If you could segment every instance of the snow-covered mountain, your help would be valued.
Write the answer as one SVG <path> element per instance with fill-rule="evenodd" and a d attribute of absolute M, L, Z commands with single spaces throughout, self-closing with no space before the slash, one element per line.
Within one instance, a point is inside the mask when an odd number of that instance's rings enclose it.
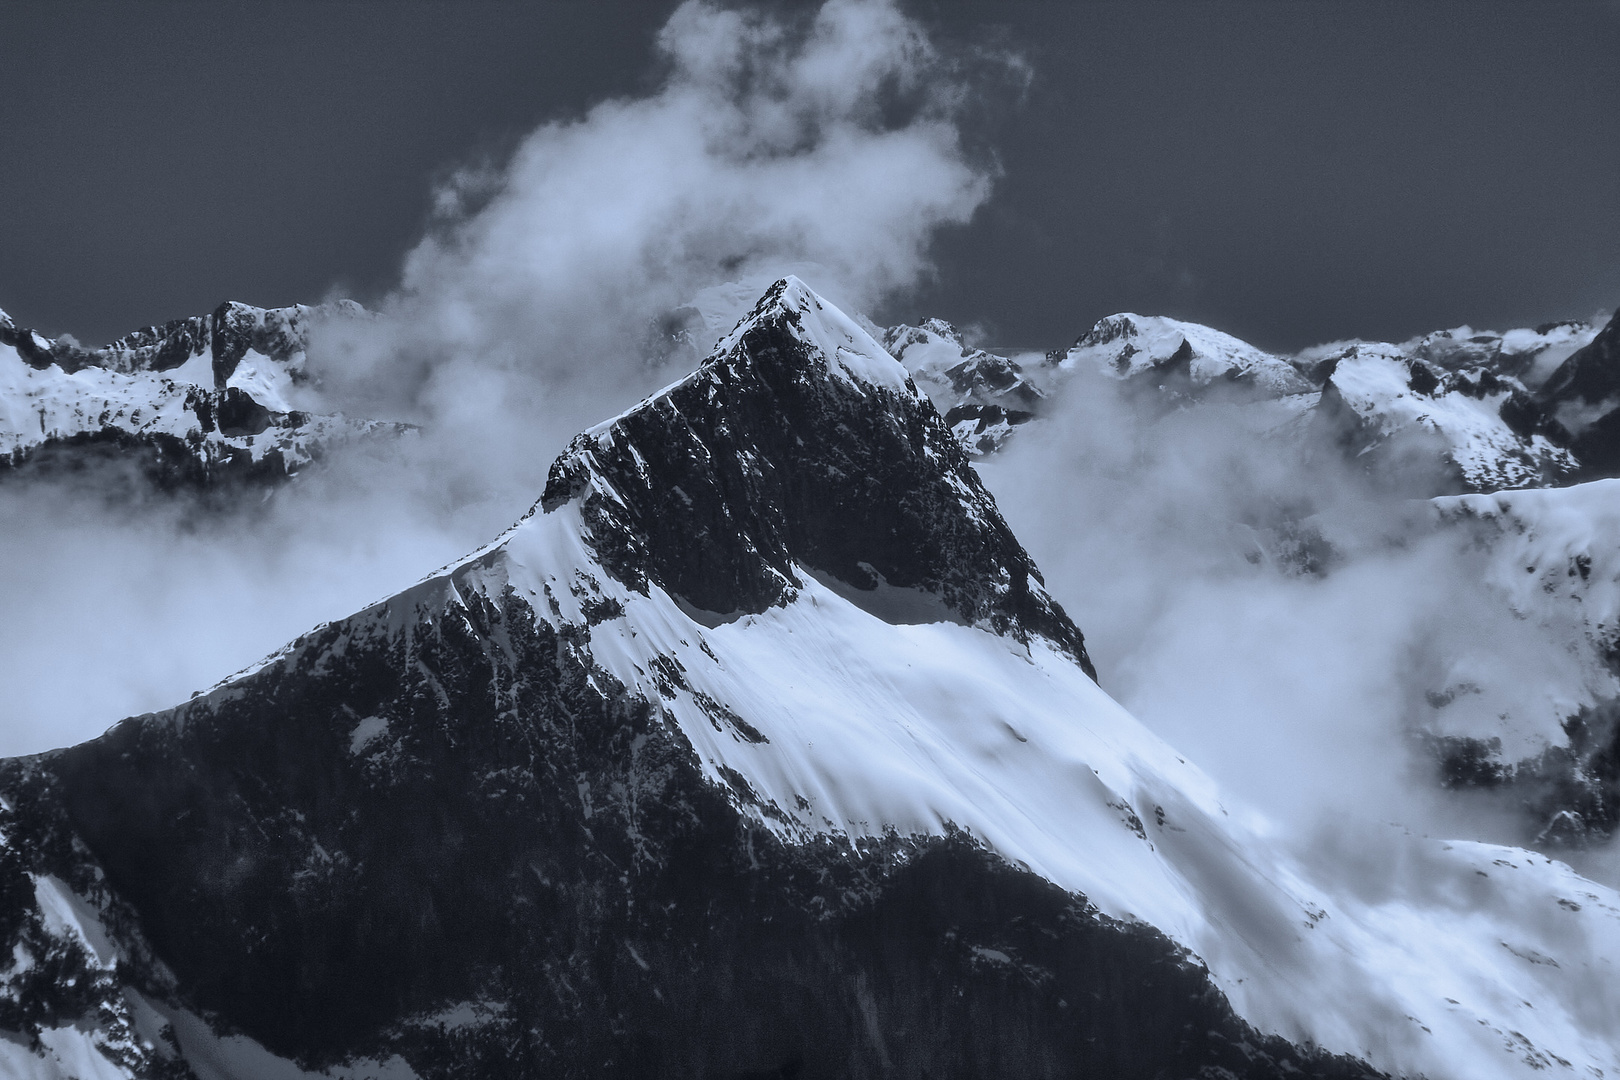
<path fill-rule="evenodd" d="M 331 446 L 353 438 L 399 433 L 400 425 L 314 413 L 300 407 L 307 378 L 305 348 L 310 324 L 319 319 L 364 317 L 359 306 L 347 301 L 318 308 L 303 306 L 266 310 L 228 301 L 209 314 L 140 330 L 94 351 L 17 326 L 0 311 L 0 469 L 35 474 L 78 470 L 101 458 L 134 462 L 161 487 L 210 485 L 226 480 L 280 480 L 296 472 Z"/>
<path fill-rule="evenodd" d="M 1541 844 L 1577 848 L 1609 839 L 1620 825 L 1620 546 L 1620 480 L 1607 479 L 1561 488 L 1460 496 L 1434 500 L 1438 527 L 1466 543 L 1482 587 L 1503 598 L 1533 632 L 1563 654 L 1554 678 L 1527 679 L 1511 665 L 1489 656 L 1459 656 L 1428 694 L 1421 734 L 1436 741 L 1448 787 L 1506 790 L 1522 802 Z"/>
<path fill-rule="evenodd" d="M 1126 390 L 1119 405 L 1150 444 L 1160 427 L 1208 405 L 1228 410 L 1224 438 L 1264 442 L 1254 453 L 1307 461 L 1338 456 L 1394 500 L 1437 495 L 1433 508 L 1379 543 L 1445 545 L 1448 565 L 1470 568 L 1481 589 L 1548 643 L 1535 668 L 1436 644 L 1413 667 L 1424 685 L 1404 717 L 1411 734 L 1435 757 L 1438 783 L 1452 789 L 1493 789 L 1521 813 L 1525 837 L 1551 850 L 1606 842 L 1620 821 L 1620 611 L 1606 593 L 1619 571 L 1620 546 L 1611 542 L 1620 493 L 1611 483 L 1571 484 L 1619 472 L 1620 317 L 1603 328 L 1568 322 L 1498 333 L 1459 327 L 1395 344 L 1341 340 L 1284 359 L 1197 324 L 1125 314 L 1102 319 L 1068 351 L 1023 357 L 1027 363 L 970 350 L 939 320 L 890 331 L 883 340 L 942 409 L 971 409 L 984 399 L 966 377 L 977 367 L 1006 366 L 1029 391 L 1022 425 L 1074 412 L 1065 394 L 1100 392 L 1094 382 L 1075 388 L 1071 380 L 1088 373 Z M 1321 575 L 1337 558 L 1312 516 L 1335 497 L 1329 469 L 1322 499 L 1295 490 L 1279 496 L 1278 518 L 1232 522 L 1263 541 L 1255 556 L 1295 570 Z M 985 437 L 968 424 L 956 432 L 975 456 L 996 455 L 1014 432 L 1005 425 Z"/>
<path fill-rule="evenodd" d="M 1317 420 L 1331 438 L 1375 473 L 1429 473 L 1423 481 L 1434 494 L 1493 491 L 1571 482 L 1620 472 L 1620 418 L 1620 368 L 1607 359 L 1620 348 L 1620 328 L 1566 322 L 1496 334 L 1461 326 L 1396 344 L 1348 340 L 1310 348 L 1292 357 L 1275 356 L 1213 328 L 1169 318 L 1122 313 L 1102 318 L 1070 348 L 1027 363 L 963 345 L 960 333 L 942 320 L 892 327 L 882 340 L 941 408 L 972 455 L 995 453 L 1018 425 L 1042 417 L 1051 398 L 1077 370 L 1096 371 L 1154 395 L 1160 408 L 1186 408 L 1204 402 L 1278 401 Z"/>
<path fill-rule="evenodd" d="M 1384 456 L 1406 452 L 1426 438 L 1438 449 L 1455 490 L 1481 492 L 1556 484 L 1608 474 L 1609 463 L 1593 451 L 1597 444 L 1576 442 L 1575 434 L 1620 402 L 1593 399 L 1584 421 L 1571 413 L 1570 370 L 1592 367 L 1591 353 L 1615 332 L 1613 322 L 1605 332 L 1583 323 L 1562 323 L 1498 334 L 1476 332 L 1468 327 L 1434 333 L 1397 345 L 1346 341 L 1305 351 L 1299 358 L 1324 385 L 1320 412 L 1341 431 L 1346 447 L 1359 455 Z"/>
<path fill-rule="evenodd" d="M 1020 425 L 1063 413 L 1070 381 L 1089 372 L 1125 389 L 1132 422 L 1148 430 L 1210 405 L 1253 413 L 1230 429 L 1229 438 L 1264 440 L 1269 453 L 1308 462 L 1328 454 L 1352 463 L 1369 482 L 1400 499 L 1436 495 L 1435 511 L 1394 541 L 1405 545 L 1438 534 L 1453 548 L 1452 562 L 1477 566 L 1482 586 L 1566 650 L 1567 658 L 1528 682 L 1520 670 L 1483 657 L 1455 656 L 1438 659 L 1424 699 L 1411 708 L 1410 730 L 1437 755 L 1440 783 L 1453 788 L 1486 787 L 1508 792 L 1524 812 L 1527 836 L 1553 848 L 1604 840 L 1620 823 L 1620 647 L 1620 611 L 1588 594 L 1592 580 L 1608 581 L 1615 554 L 1606 543 L 1620 496 L 1610 484 L 1569 486 L 1578 480 L 1620 474 L 1620 318 L 1603 328 L 1568 322 L 1498 333 L 1460 327 L 1394 343 L 1340 341 L 1279 358 L 1210 328 L 1164 318 L 1122 314 L 1102 319 L 1069 350 L 1016 360 L 962 347 L 959 335 L 937 320 L 889 331 L 884 342 L 948 416 L 967 415 L 992 399 L 969 380 L 976 369 L 1006 370 L 1001 383 L 1027 389 Z M 1308 498 L 1283 510 L 1284 520 L 1242 523 L 1278 538 L 1288 547 L 1260 555 L 1318 574 L 1332 559 L 1310 517 L 1322 505 Z M 1010 424 L 982 432 L 967 422 L 956 427 L 969 452 L 982 457 L 1000 452 L 1014 432 Z M 1570 548 L 1551 559 L 1525 547 L 1555 542 Z M 1557 565 L 1554 582 L 1523 570 Z M 1449 498 L 1457 492 L 1490 495 L 1488 503 Z"/>
<path fill-rule="evenodd" d="M 1096 685 L 1080 632 L 1050 597 L 947 424 L 884 347 L 796 280 L 777 283 L 696 372 L 573 441 L 529 515 L 493 543 L 380 604 L 309 633 L 254 668 L 167 712 L 130 719 L 86 745 L 0 764 L 0 926 L 13 961 L 0 975 L 0 1055 L 16 1075 L 379 1076 L 1369 1076 L 1597 1076 L 1620 1068 L 1620 897 L 1529 851 L 1390 834 L 1373 859 L 1303 862 Z"/>
<path fill-rule="evenodd" d="M 1145 379 L 1164 391 L 1191 398 L 1222 382 L 1247 384 L 1273 397 L 1308 392 L 1313 389 L 1283 358 L 1266 353 L 1232 336 L 1204 326 L 1163 317 L 1145 317 L 1125 312 L 1100 320 L 1064 354 L 1060 367 L 1071 368 L 1080 364 L 1094 367 L 1122 379 Z"/>
<path fill-rule="evenodd" d="M 1431 484 L 1437 490 L 1486 492 L 1562 482 L 1574 476 L 1579 464 L 1570 452 L 1544 435 L 1537 406 L 1520 380 L 1480 366 L 1437 372 L 1434 365 L 1393 346 L 1366 343 L 1351 345 L 1321 363 L 1325 380 L 1317 413 L 1346 449 L 1365 462 L 1372 471 L 1391 471 L 1423 464 L 1435 474 Z"/>
<path fill-rule="evenodd" d="M 936 405 L 966 451 L 973 457 L 991 453 L 1002 446 L 1015 427 L 1034 418 L 1048 394 L 1039 384 L 1047 373 L 1039 370 L 1029 373 L 1014 359 L 965 346 L 961 332 L 943 320 L 929 319 L 919 326 L 899 325 L 882 332 L 882 344 L 900 362 Z"/>

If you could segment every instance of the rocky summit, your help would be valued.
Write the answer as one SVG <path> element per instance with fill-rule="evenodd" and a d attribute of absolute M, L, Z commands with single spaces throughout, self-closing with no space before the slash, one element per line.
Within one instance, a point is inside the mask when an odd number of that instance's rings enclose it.
<path fill-rule="evenodd" d="M 1382 894 L 1321 877 L 1223 805 L 1219 789 L 1099 688 L 1080 632 L 1052 599 L 941 415 L 884 347 L 796 279 L 778 282 L 690 376 L 572 441 L 529 515 L 489 545 L 382 603 L 307 633 L 258 665 L 166 712 L 130 718 L 83 746 L 0 763 L 0 955 L 0 1073 L 49 1077 L 1049 1077 L 1527 1076 L 1609 1062 L 1592 1020 L 1609 1006 L 1595 974 L 1620 961 L 1620 898 L 1543 859 L 1499 871 L 1512 849 L 1412 839 L 1402 856 L 1447 885 L 1426 895 Z M 1473 897 L 1471 919 L 1455 918 L 1455 891 Z"/>
<path fill-rule="evenodd" d="M 927 619 L 1014 656 L 1033 648 L 1077 669 L 1087 664 L 1081 635 L 1050 599 L 936 413 L 891 360 L 799 284 L 782 282 L 695 375 L 573 442 L 532 515 L 492 547 L 376 607 L 310 633 L 258 667 L 167 713 L 128 719 L 91 744 L 3 765 L 5 855 L 0 930 L 16 960 L 4 977 L 9 1067 L 62 1076 L 99 1057 L 100 1076 L 242 1075 L 265 1064 L 351 1076 L 735 1076 L 1187 1074 L 1219 1066 L 1241 1076 L 1363 1076 L 1361 1066 L 1260 1034 L 1237 1017 L 1200 962 L 1154 927 L 1118 920 L 955 827 L 919 832 L 827 818 L 841 811 L 810 783 L 786 806 L 735 756 L 793 741 L 794 734 L 692 671 L 745 663 L 714 631 L 799 606 L 842 607 L 872 641 Z M 676 635 L 692 648 L 664 652 L 661 636 Z"/>

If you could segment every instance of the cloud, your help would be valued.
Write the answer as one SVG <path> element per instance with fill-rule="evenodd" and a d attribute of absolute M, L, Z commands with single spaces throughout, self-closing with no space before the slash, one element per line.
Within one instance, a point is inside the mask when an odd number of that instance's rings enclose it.
<path fill-rule="evenodd" d="M 546 124 L 522 139 L 508 160 L 456 168 L 435 194 L 433 220 L 372 320 L 333 320 L 315 331 L 306 408 L 418 422 L 418 436 L 339 456 L 270 498 L 223 512 L 186 499 L 131 501 L 126 474 L 87 475 L 74 490 L 11 486 L 0 491 L 0 516 L 17 525 L 0 538 L 0 588 L 9 616 L 0 632 L 0 753 L 29 752 L 90 737 L 126 714 L 166 707 L 265 654 L 317 622 L 349 614 L 497 535 L 539 496 L 551 461 L 575 432 L 617 412 L 686 370 L 776 276 L 797 272 L 838 303 L 860 311 L 906 290 L 930 273 L 929 244 L 938 226 L 967 221 L 988 196 L 995 170 L 963 148 L 960 119 L 976 80 L 1020 71 L 1014 61 L 948 55 L 888 0 L 831 0 L 812 12 L 776 14 L 693 1 L 677 8 L 656 41 L 661 78 L 647 96 L 601 102 L 580 118 Z"/>
<path fill-rule="evenodd" d="M 1327 432 L 1281 403 L 1233 401 L 1165 412 L 1161 401 L 1097 372 L 1080 371 L 1062 388 L 1049 419 L 1028 426 L 983 472 L 1005 515 L 1086 637 L 1105 689 L 1230 790 L 1312 848 L 1319 827 L 1348 818 L 1400 823 L 1428 834 L 1523 842 L 1525 823 L 1503 799 L 1450 797 L 1439 789 L 1434 763 L 1411 736 L 1444 717 L 1475 729 L 1523 735 L 1529 757 L 1538 731 L 1558 733 L 1557 721 L 1606 685 L 1577 611 L 1551 608 L 1528 620 L 1503 592 L 1488 588 L 1492 554 L 1464 527 L 1442 527 L 1426 499 L 1427 478 L 1407 468 L 1375 479 L 1341 456 Z M 1465 688 L 1441 715 L 1427 694 Z"/>
<path fill-rule="evenodd" d="M 404 587 L 468 549 L 463 536 L 374 485 L 377 468 L 341 468 L 308 477 L 265 501 L 249 490 L 234 510 L 182 495 L 145 495 L 146 481 L 118 469 L 82 472 L 69 483 L 7 481 L 0 493 L 0 595 L 5 597 L 0 650 L 0 756 L 34 752 L 91 738 L 124 716 L 167 708 L 255 661 L 320 622 L 341 618 Z"/>
<path fill-rule="evenodd" d="M 915 23 L 881 0 L 830 0 L 814 13 L 794 19 L 691 1 L 676 10 L 657 39 L 664 80 L 650 97 L 602 102 L 578 120 L 548 123 L 525 138 L 502 169 L 458 172 L 441 190 L 431 231 L 406 259 L 400 284 L 380 305 L 381 321 L 335 328 L 312 354 L 328 398 L 354 413 L 396 415 L 425 422 L 443 458 L 468 467 L 459 482 L 488 485 L 491 469 L 509 474 L 512 452 L 547 460 L 559 441 L 681 372 L 779 275 L 797 272 L 840 306 L 866 310 L 929 274 L 929 242 L 940 225 L 965 222 L 990 193 L 991 169 L 969 161 L 956 119 L 967 94 L 964 61 L 944 56 Z M 508 478 L 532 488 L 541 464 Z M 492 420 L 491 405 L 511 405 Z"/>

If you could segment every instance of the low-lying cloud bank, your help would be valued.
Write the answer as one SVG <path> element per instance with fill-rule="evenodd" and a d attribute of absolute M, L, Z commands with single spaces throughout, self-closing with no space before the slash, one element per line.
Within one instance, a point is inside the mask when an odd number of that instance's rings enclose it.
<path fill-rule="evenodd" d="M 1086 636 L 1105 688 L 1182 752 L 1308 847 L 1343 852 L 1345 822 L 1392 823 L 1428 834 L 1521 843 L 1528 837 L 1518 793 L 1444 792 L 1419 734 L 1439 722 L 1502 734 L 1510 756 L 1533 756 L 1540 733 L 1558 733 L 1558 719 L 1619 690 L 1588 635 L 1580 604 L 1548 602 L 1529 609 L 1497 584 L 1500 560 L 1472 523 L 1442 517 L 1424 496 L 1433 486 L 1421 463 L 1439 465 L 1438 448 L 1414 447 L 1411 466 L 1370 475 L 1304 412 L 1281 401 L 1213 403 L 1166 411 L 1162 396 L 1093 371 L 1079 371 L 1062 387 L 1047 419 L 1028 425 L 982 470 L 1003 511 Z"/>

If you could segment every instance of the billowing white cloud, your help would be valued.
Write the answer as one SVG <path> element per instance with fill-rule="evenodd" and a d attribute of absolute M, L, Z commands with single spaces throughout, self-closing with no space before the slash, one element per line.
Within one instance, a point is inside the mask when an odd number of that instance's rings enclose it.
<path fill-rule="evenodd" d="M 1081 370 L 1063 387 L 1049 419 L 1028 426 L 982 472 L 1013 528 L 1047 575 L 1049 586 L 1084 631 L 1104 688 L 1237 795 L 1314 849 L 1320 828 L 1354 819 L 1383 829 L 1390 820 L 1429 834 L 1521 842 L 1526 824 L 1512 799 L 1447 795 L 1413 733 L 1436 714 L 1425 695 L 1456 684 L 1475 688 L 1449 712 L 1479 711 L 1482 730 L 1557 729 L 1553 697 L 1573 707 L 1611 681 L 1591 655 L 1578 612 L 1549 608 L 1534 620 L 1486 585 L 1489 553 L 1463 528 L 1442 528 L 1423 494 L 1434 486 L 1415 461 L 1438 467 L 1438 454 L 1418 455 L 1410 469 L 1384 470 L 1375 480 L 1339 452 L 1329 432 L 1303 429 L 1280 403 L 1210 404 L 1165 412 L 1163 402 L 1097 372 Z M 1512 727 L 1497 723 L 1497 711 L 1512 714 Z M 1533 736 L 1517 753 L 1536 753 Z"/>
<path fill-rule="evenodd" d="M 164 707 L 263 655 L 311 625 L 355 611 L 494 536 L 539 497 L 550 462 L 569 437 L 684 372 L 777 275 L 797 272 L 834 300 L 860 311 L 927 275 L 930 238 L 940 224 L 966 221 L 989 194 L 992 173 L 963 152 L 957 119 L 969 76 L 889 0 L 832 0 L 802 16 L 734 10 L 694 0 L 676 10 L 657 39 L 661 78 L 647 96 L 602 102 L 579 118 L 548 123 L 526 136 L 507 162 L 462 168 L 436 193 L 436 216 L 373 320 L 329 324 L 312 345 L 309 407 L 420 422 L 420 435 L 333 461 L 261 505 L 221 516 L 181 503 L 143 502 L 95 489 L 0 491 L 0 511 L 13 526 L 0 541 L 8 620 L 0 635 L 0 753 L 27 752 L 91 737 L 125 714 Z M 698 300 L 708 321 L 681 307 Z"/>
<path fill-rule="evenodd" d="M 405 261 L 401 285 L 381 306 L 385 319 L 329 341 L 322 373 L 328 392 L 358 412 L 392 408 L 442 425 L 487 429 L 492 389 L 518 396 L 513 418 L 576 428 L 654 384 L 670 332 L 693 325 L 704 348 L 715 325 L 785 272 L 799 273 L 842 307 L 866 309 L 928 273 L 928 243 L 939 225 L 966 221 L 989 194 L 991 175 L 964 155 L 954 115 L 965 92 L 956 65 L 939 53 L 920 28 L 885 0 L 830 0 L 813 15 L 795 20 L 692 1 L 676 10 L 657 40 L 668 71 L 656 93 L 640 99 L 604 101 L 578 120 L 550 123 L 528 135 L 502 170 L 461 173 L 440 194 L 441 216 Z M 700 327 L 678 310 L 698 299 L 709 309 L 710 325 Z M 732 295 L 715 291 L 729 281 L 744 285 Z M 694 357 L 683 350 L 673 367 L 688 366 Z"/>

